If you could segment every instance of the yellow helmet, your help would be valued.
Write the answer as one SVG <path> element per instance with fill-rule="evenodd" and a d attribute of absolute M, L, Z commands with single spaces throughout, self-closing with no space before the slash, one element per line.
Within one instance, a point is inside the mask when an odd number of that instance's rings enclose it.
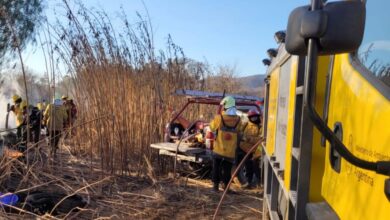
<path fill-rule="evenodd" d="M 236 105 L 235 103 L 235 99 L 233 97 L 229 96 L 226 97 L 221 100 L 220 105 L 223 105 L 225 109 L 228 109 L 235 106 Z"/>
<path fill-rule="evenodd" d="M 43 106 L 42 103 L 38 102 L 40 103 L 37 103 L 36 107 L 40 110 L 43 110 Z"/>
<path fill-rule="evenodd" d="M 12 96 L 12 99 L 15 104 L 19 99 L 20 99 L 22 98 L 18 95 L 16 94 Z"/>
<path fill-rule="evenodd" d="M 68 96 L 64 95 L 60 98 L 63 100 L 68 100 L 70 98 Z"/>

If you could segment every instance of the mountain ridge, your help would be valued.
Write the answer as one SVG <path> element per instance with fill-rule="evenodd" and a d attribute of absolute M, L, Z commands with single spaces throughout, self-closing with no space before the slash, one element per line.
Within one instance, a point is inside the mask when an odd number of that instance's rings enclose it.
<path fill-rule="evenodd" d="M 264 80 L 266 76 L 265 74 L 255 74 L 257 75 L 252 75 L 240 77 L 236 77 L 236 79 L 239 83 L 241 85 L 241 89 L 240 93 L 248 95 L 253 95 L 261 97 L 265 96 L 264 95 L 264 87 L 265 83 Z"/>

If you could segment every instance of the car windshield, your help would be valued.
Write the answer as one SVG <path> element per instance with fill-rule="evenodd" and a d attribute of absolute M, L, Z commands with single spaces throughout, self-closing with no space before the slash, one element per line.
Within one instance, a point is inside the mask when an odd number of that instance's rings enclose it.
<path fill-rule="evenodd" d="M 366 2 L 366 22 L 364 38 L 360 48 L 358 52 L 358 56 L 362 64 L 376 77 L 390 87 L 390 16 L 389 10 L 390 8 L 390 0 L 371 0 Z"/>

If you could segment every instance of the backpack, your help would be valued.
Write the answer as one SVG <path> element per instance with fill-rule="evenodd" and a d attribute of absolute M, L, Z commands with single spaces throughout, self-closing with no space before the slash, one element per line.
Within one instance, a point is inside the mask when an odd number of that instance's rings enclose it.
<path fill-rule="evenodd" d="M 237 121 L 234 126 L 230 126 L 226 125 L 225 121 L 221 115 L 221 123 L 218 129 L 217 130 L 216 140 L 215 144 L 214 151 L 218 155 L 230 158 L 234 158 L 236 149 L 239 143 L 239 132 L 237 128 L 240 123 L 240 118 L 238 117 Z"/>

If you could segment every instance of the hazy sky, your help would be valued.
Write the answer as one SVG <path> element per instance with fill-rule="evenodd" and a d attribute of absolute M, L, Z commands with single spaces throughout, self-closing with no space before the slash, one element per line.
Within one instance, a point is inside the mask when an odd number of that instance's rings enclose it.
<path fill-rule="evenodd" d="M 275 32 L 286 28 L 288 16 L 291 10 L 301 5 L 308 4 L 309 0 L 299 0 L 295 1 L 287 0 L 213 0 L 143 0 L 149 12 L 154 30 L 156 48 L 164 48 L 169 33 L 172 37 L 174 42 L 183 48 L 186 56 L 200 61 L 207 60 L 212 66 L 223 65 L 236 66 L 238 75 L 265 74 L 265 68 L 261 62 L 266 56 L 265 51 L 269 48 L 277 46 L 273 38 Z M 130 19 L 135 18 L 135 11 L 145 14 L 145 9 L 141 0 L 80 0 L 88 7 L 104 8 L 110 16 L 115 17 L 117 12 L 122 6 Z M 39 51 L 29 48 L 25 53 L 25 57 L 28 67 L 38 73 L 44 72 L 44 61 Z M 53 19 L 53 9 L 58 6 L 59 0 L 50 0 L 45 13 Z"/>

